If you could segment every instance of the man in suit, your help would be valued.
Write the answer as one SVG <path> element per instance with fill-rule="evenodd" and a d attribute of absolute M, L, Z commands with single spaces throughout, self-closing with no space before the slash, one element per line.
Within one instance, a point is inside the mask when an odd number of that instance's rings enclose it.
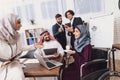
<path fill-rule="evenodd" d="M 65 17 L 70 20 L 72 27 L 73 25 L 73 29 L 78 25 L 82 24 L 81 25 L 83 24 L 83 19 L 82 21 L 81 17 L 74 17 L 74 13 L 75 14 L 73 10 L 69 10 L 65 12 Z"/>
<path fill-rule="evenodd" d="M 53 35 L 58 42 L 62 45 L 63 49 L 65 49 L 66 45 L 66 34 L 64 25 L 62 23 L 62 15 L 60 14 L 56 14 L 55 19 L 56 19 L 56 23 L 52 26 L 52 29 Z"/>
<path fill-rule="evenodd" d="M 68 32 L 73 33 L 71 34 L 71 38 L 70 42 L 71 40 L 71 46 L 73 50 L 74 48 L 74 41 L 75 39 L 73 34 L 74 30 L 77 25 L 83 25 L 83 21 L 82 21 L 81 17 L 74 17 L 74 13 L 75 14 L 73 10 L 69 10 L 65 12 L 65 17 L 70 20 L 71 26 L 67 27 L 66 30 Z"/>

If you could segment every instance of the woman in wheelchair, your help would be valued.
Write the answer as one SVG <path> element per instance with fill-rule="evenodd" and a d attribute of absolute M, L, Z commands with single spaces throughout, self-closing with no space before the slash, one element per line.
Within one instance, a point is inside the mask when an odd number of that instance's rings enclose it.
<path fill-rule="evenodd" d="M 67 53 L 71 54 L 74 58 L 75 62 L 74 60 L 74 63 L 70 64 L 67 68 L 64 68 L 62 76 L 62 80 L 80 80 L 80 67 L 84 62 L 92 60 L 91 59 L 91 57 L 92 47 L 90 43 L 90 34 L 88 28 L 82 25 L 79 25 L 75 27 L 75 30 L 73 34 L 74 34 L 75 39 L 74 46 L 75 50 L 71 50 L 67 52 Z M 83 76 L 84 76 L 89 73 L 89 69 L 88 68 L 84 69 L 86 68 L 83 68 Z"/>

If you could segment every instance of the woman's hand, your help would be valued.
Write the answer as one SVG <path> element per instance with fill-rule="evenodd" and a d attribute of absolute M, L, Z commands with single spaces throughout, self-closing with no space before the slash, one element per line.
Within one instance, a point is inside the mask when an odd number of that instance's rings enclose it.
<path fill-rule="evenodd" d="M 1 66 L 2 67 L 12 62 L 9 60 L 4 62 L 3 62 Z"/>
<path fill-rule="evenodd" d="M 73 54 L 77 53 L 73 50 L 70 50 L 66 52 L 69 54 Z"/>
<path fill-rule="evenodd" d="M 44 46 L 38 43 L 35 43 L 34 46 L 36 48 L 42 48 Z"/>

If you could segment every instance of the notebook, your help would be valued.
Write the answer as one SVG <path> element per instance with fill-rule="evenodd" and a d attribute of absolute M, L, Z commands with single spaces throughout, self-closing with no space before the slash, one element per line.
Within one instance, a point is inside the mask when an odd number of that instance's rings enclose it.
<path fill-rule="evenodd" d="M 60 66 L 63 65 L 62 63 L 54 60 L 48 60 L 50 59 L 44 60 L 43 57 L 39 54 L 35 54 L 35 59 L 36 57 L 41 65 L 42 65 L 49 70 Z"/>
<path fill-rule="evenodd" d="M 54 54 L 55 53 L 57 53 L 57 48 L 50 48 L 48 49 L 43 49 L 43 56 L 46 57 L 55 57 Z"/>

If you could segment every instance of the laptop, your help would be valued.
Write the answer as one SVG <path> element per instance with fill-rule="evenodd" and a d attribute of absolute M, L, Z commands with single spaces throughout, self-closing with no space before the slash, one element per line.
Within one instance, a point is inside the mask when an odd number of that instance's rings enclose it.
<path fill-rule="evenodd" d="M 44 60 L 44 58 L 39 54 L 35 54 L 35 59 L 36 57 L 41 65 L 42 65 L 49 70 L 60 66 L 63 65 L 62 63 L 54 60 L 50 60 L 48 59 Z"/>
<path fill-rule="evenodd" d="M 43 49 L 43 56 L 46 57 L 55 57 L 54 53 L 57 53 L 57 48 L 51 48 L 47 49 Z"/>

